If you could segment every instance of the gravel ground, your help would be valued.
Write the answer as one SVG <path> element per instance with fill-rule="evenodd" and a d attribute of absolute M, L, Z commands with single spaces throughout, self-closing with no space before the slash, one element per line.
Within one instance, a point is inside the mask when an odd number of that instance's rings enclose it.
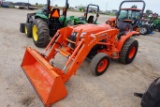
<path fill-rule="evenodd" d="M 133 96 L 133 92 L 144 92 L 152 81 L 157 77 L 160 76 L 160 63 L 160 58 L 158 58 L 160 51 L 159 49 L 160 45 L 160 34 L 156 32 L 152 35 L 133 37 L 139 41 L 139 50 L 135 59 L 132 63 L 128 65 L 124 65 L 118 62 L 111 60 L 111 64 L 107 71 L 101 76 L 97 77 L 92 74 L 89 69 L 89 61 L 85 61 L 77 71 L 76 75 L 72 76 L 69 82 L 68 81 L 65 85 L 69 93 L 67 97 L 60 101 L 52 105 L 52 107 L 140 107 L 140 99 Z M 19 26 L 20 22 L 25 22 L 27 13 L 33 11 L 24 10 L 10 9 L 6 9 L 0 8 L 0 85 L 1 83 L 0 92 L 0 107 L 44 107 L 33 88 L 26 77 L 20 66 L 26 47 L 29 46 L 41 51 L 45 49 L 41 49 L 34 46 L 32 38 L 28 38 L 23 34 L 19 32 Z M 108 16 L 100 15 L 99 22 L 103 23 L 107 20 Z M 74 15 L 81 16 L 82 13 L 69 12 L 68 15 Z M 60 57 L 58 63 L 64 62 Z"/>

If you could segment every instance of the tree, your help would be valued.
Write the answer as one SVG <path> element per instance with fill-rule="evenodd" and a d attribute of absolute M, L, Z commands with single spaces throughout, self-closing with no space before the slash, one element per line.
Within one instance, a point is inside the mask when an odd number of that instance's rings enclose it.
<path fill-rule="evenodd" d="M 37 5 L 38 5 L 38 3 L 34 4 Z"/>
<path fill-rule="evenodd" d="M 132 5 L 131 8 L 137 8 L 137 5 Z"/>
<path fill-rule="evenodd" d="M 151 10 L 147 9 L 146 12 L 147 15 L 152 14 L 154 12 Z"/>

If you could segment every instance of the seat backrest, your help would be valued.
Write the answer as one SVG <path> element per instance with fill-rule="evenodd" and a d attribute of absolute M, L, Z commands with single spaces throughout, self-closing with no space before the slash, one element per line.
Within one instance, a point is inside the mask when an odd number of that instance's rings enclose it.
<path fill-rule="evenodd" d="M 60 16 L 60 9 L 58 8 L 54 8 L 51 12 L 51 17 L 54 18 L 59 18 Z"/>
<path fill-rule="evenodd" d="M 118 23 L 117 21 L 117 28 L 119 28 L 121 33 L 121 31 L 126 31 L 127 26 L 129 30 L 132 30 L 132 25 L 130 23 L 124 22 L 119 21 Z"/>
<path fill-rule="evenodd" d="M 89 23 L 93 23 L 94 19 L 94 16 L 92 15 L 90 16 L 89 17 L 87 22 Z"/>
<path fill-rule="evenodd" d="M 126 32 L 131 31 L 133 30 L 133 26 L 129 23 L 120 21 L 118 22 L 117 23 L 117 27 L 119 30 L 118 39 L 122 38 L 120 37 L 126 34 Z"/>

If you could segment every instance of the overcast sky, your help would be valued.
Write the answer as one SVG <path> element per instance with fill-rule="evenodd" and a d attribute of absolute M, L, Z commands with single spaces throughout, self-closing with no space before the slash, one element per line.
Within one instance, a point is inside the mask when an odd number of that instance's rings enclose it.
<path fill-rule="evenodd" d="M 97 4 L 99 5 L 101 10 L 105 10 L 108 9 L 106 10 L 118 9 L 119 5 L 123 0 L 69 0 L 69 2 L 70 6 L 75 7 L 73 6 L 83 5 L 85 6 L 90 3 Z M 160 0 L 144 0 L 146 3 L 146 9 L 148 9 L 152 10 L 160 15 Z M 56 5 L 61 6 L 65 5 L 65 1 L 63 0 L 51 0 L 52 4 L 53 5 L 58 4 Z M 30 3 L 33 4 L 37 3 L 41 4 L 45 4 L 47 0 L 29 0 Z M 29 1 L 27 0 L 6 0 L 6 1 L 21 2 L 27 2 Z"/>

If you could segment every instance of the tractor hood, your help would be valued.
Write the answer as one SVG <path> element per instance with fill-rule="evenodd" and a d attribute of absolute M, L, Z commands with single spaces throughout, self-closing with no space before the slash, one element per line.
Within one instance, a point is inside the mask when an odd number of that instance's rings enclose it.
<path fill-rule="evenodd" d="M 82 32 L 90 33 L 91 34 L 95 34 L 100 32 L 103 31 L 111 29 L 110 25 L 106 24 L 94 25 L 96 24 L 86 24 L 82 25 L 74 26 L 74 30 L 73 28 L 74 32 L 79 32 L 82 28 Z"/>

